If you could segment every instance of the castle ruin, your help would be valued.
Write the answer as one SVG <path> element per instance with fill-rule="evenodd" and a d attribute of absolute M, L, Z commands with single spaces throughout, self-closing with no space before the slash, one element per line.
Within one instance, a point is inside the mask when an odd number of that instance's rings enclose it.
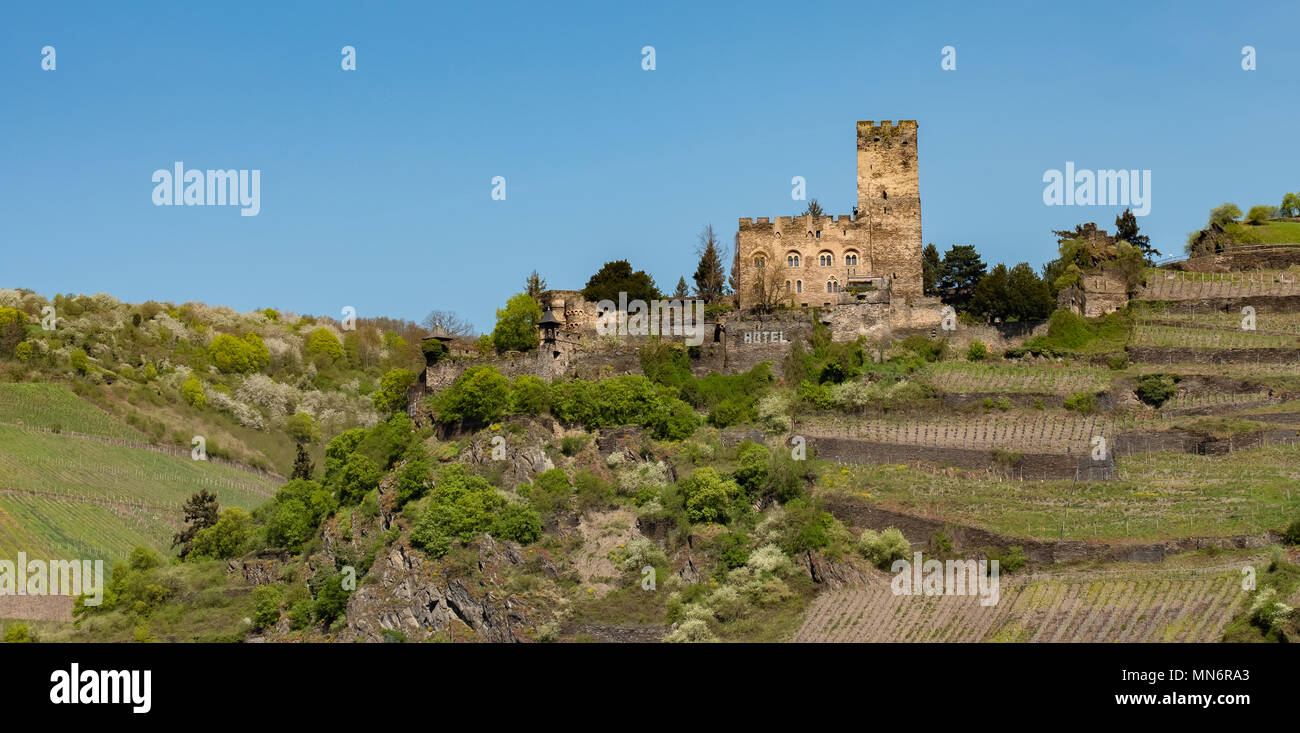
<path fill-rule="evenodd" d="M 917 121 L 907 119 L 894 124 L 887 120 L 878 125 L 871 121 L 857 121 L 857 162 L 858 204 L 853 215 L 739 218 L 739 306 L 743 309 L 775 307 L 826 307 L 869 300 L 876 302 L 909 302 L 922 296 L 922 245 L 917 148 Z"/>

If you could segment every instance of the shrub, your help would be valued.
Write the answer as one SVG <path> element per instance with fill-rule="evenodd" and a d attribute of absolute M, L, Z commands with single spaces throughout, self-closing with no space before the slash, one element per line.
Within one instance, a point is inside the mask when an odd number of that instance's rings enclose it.
<path fill-rule="evenodd" d="M 435 396 L 432 402 L 434 415 L 440 422 L 454 422 L 464 420 L 482 423 L 497 419 L 504 415 L 509 402 L 510 392 L 509 381 L 491 366 L 477 366 L 466 370 L 452 385 Z"/>
<path fill-rule="evenodd" d="M 366 493 L 377 485 L 382 475 L 382 468 L 366 455 L 355 452 L 347 457 L 338 478 L 336 489 L 336 496 L 341 506 L 350 506 L 359 503 Z"/>
<path fill-rule="evenodd" d="M 1234 221 L 1242 216 L 1242 212 L 1238 206 L 1232 203 L 1226 203 L 1213 209 L 1210 213 L 1210 222 L 1222 225 L 1226 225 Z"/>
<path fill-rule="evenodd" d="M 430 484 L 431 472 L 429 463 L 423 459 L 416 459 L 407 463 L 397 475 L 394 486 L 396 490 L 396 506 L 401 507 L 410 501 L 420 498 L 427 492 Z"/>
<path fill-rule="evenodd" d="M 1018 545 L 1008 546 L 1004 552 L 998 548 L 991 549 L 987 554 L 990 561 L 995 560 L 999 562 L 999 572 L 1012 573 L 1017 572 L 1026 564 L 1027 560 L 1022 547 Z"/>
<path fill-rule="evenodd" d="M 344 356 L 343 345 L 331 331 L 325 328 L 317 328 L 310 333 L 306 342 L 305 349 L 308 356 L 314 358 L 319 358 L 330 361 L 338 360 Z"/>
<path fill-rule="evenodd" d="M 1116 354 L 1110 356 L 1107 361 L 1108 369 L 1116 371 L 1126 369 L 1128 365 L 1128 359 L 1126 354 L 1122 353 Z"/>
<path fill-rule="evenodd" d="M 216 524 L 198 531 L 193 537 L 187 559 L 228 559 L 240 554 L 248 540 L 251 527 L 251 516 L 245 511 L 237 507 L 228 507 L 222 511 Z"/>
<path fill-rule="evenodd" d="M 287 418 L 285 430 L 286 434 L 297 443 L 304 444 L 312 442 L 318 435 L 319 431 L 314 420 L 310 414 L 303 412 L 298 412 Z"/>
<path fill-rule="evenodd" d="M 771 460 L 771 453 L 765 446 L 746 440 L 740 444 L 737 458 L 739 465 L 733 473 L 733 479 L 750 500 L 758 497 L 767 481 L 769 476 Z"/>
<path fill-rule="evenodd" d="M 313 604 L 311 600 L 303 599 L 293 604 L 290 608 L 288 613 L 288 617 L 291 627 L 296 630 L 305 629 L 311 625 Z"/>
<path fill-rule="evenodd" d="M 1153 407 L 1159 407 L 1177 393 L 1176 381 L 1180 378 L 1176 375 L 1166 374 L 1151 374 L 1140 377 L 1137 381 L 1135 393 L 1142 402 Z"/>
<path fill-rule="evenodd" d="M 191 375 L 183 384 L 181 388 L 181 394 L 186 403 L 192 406 L 200 409 L 206 406 L 207 399 L 200 381 L 196 376 Z"/>
<path fill-rule="evenodd" d="M 20 361 L 27 361 L 33 358 L 35 354 L 35 348 L 31 342 L 27 341 L 21 341 L 14 348 L 14 357 Z"/>
<path fill-rule="evenodd" d="M 1096 409 L 1096 400 L 1094 394 L 1086 392 L 1079 392 L 1067 398 L 1064 403 L 1065 409 L 1087 414 L 1093 413 Z"/>
<path fill-rule="evenodd" d="M 681 482 L 687 519 L 693 523 L 726 523 L 727 511 L 731 503 L 741 492 L 735 481 L 724 480 L 713 467 L 702 467 Z"/>
<path fill-rule="evenodd" d="M 988 357 L 989 352 L 985 344 L 979 340 L 973 340 L 970 344 L 967 353 L 967 357 L 968 361 L 983 361 Z"/>
<path fill-rule="evenodd" d="M 218 334 L 208 346 L 208 355 L 214 365 L 221 371 L 227 373 L 248 373 L 257 371 L 265 367 L 270 361 L 269 351 L 259 336 L 255 332 L 250 332 L 241 339 L 229 334 Z"/>
<path fill-rule="evenodd" d="M 549 409 L 550 401 L 549 390 L 547 384 L 539 378 L 531 375 L 518 375 L 513 381 L 510 391 L 510 413 L 516 414 L 541 415 Z"/>
<path fill-rule="evenodd" d="M 708 419 L 711 424 L 719 428 L 724 428 L 744 422 L 748 417 L 745 407 L 740 401 L 728 399 L 718 404 L 711 410 Z"/>
<path fill-rule="evenodd" d="M 417 380 L 417 375 L 408 369 L 398 368 L 387 372 L 380 378 L 380 387 L 372 394 L 372 401 L 376 408 L 383 413 L 389 413 L 400 410 L 405 410 L 407 405 L 407 390 Z"/>
<path fill-rule="evenodd" d="M 1286 543 L 1293 545 L 1300 545 L 1300 518 L 1290 524 L 1283 533 L 1283 538 Z"/>
<path fill-rule="evenodd" d="M 903 340 L 899 345 L 902 350 L 913 352 L 928 362 L 936 362 L 941 360 L 946 350 L 947 342 L 942 339 L 931 340 L 919 334 L 915 334 Z"/>
<path fill-rule="evenodd" d="M 587 446 L 590 436 L 583 434 L 581 435 L 562 436 L 560 444 L 561 453 L 567 457 L 571 457 L 581 452 Z"/>
<path fill-rule="evenodd" d="M 1266 205 L 1258 205 L 1250 208 L 1246 215 L 1245 220 L 1248 224 L 1261 225 L 1277 214 L 1273 207 Z"/>
<path fill-rule="evenodd" d="M 33 635 L 26 623 L 13 623 L 6 627 L 4 632 L 3 639 L 3 643 L 30 643 L 34 641 Z"/>
<path fill-rule="evenodd" d="M 467 542 L 489 529 L 496 514 L 505 508 L 507 502 L 485 478 L 469 473 L 462 464 L 452 464 L 441 470 L 429 495 L 427 507 L 416 522 L 411 534 L 412 541 L 432 557 L 438 557 L 449 551 L 451 541 Z"/>
<path fill-rule="evenodd" d="M 69 359 L 71 367 L 79 374 L 83 375 L 87 374 L 89 367 L 88 356 L 84 350 L 78 348 L 73 350 L 70 355 Z"/>
<path fill-rule="evenodd" d="M 858 549 L 860 553 L 876 566 L 882 569 L 888 569 L 894 561 L 908 558 L 911 552 L 910 544 L 899 530 L 891 527 L 878 534 L 871 530 L 864 530 L 858 541 Z"/>
<path fill-rule="evenodd" d="M 280 619 L 280 610 L 279 606 L 282 599 L 282 594 L 279 586 L 269 585 L 255 587 L 252 593 L 254 608 L 252 619 L 255 628 L 261 629 L 274 626 Z"/>
<path fill-rule="evenodd" d="M 542 524 L 538 513 L 527 506 L 516 504 L 508 504 L 498 511 L 489 531 L 494 536 L 501 539 L 510 540 L 523 544 L 529 544 L 540 538 L 542 533 Z"/>

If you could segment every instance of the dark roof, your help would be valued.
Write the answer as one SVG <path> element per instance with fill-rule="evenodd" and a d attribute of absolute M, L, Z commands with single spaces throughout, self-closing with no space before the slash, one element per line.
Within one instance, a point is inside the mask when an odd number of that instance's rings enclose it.
<path fill-rule="evenodd" d="M 548 305 L 541 319 L 538 323 L 539 327 L 558 327 L 562 325 L 561 321 L 558 320 L 553 313 L 551 308 Z"/>
<path fill-rule="evenodd" d="M 427 336 L 423 338 L 428 339 L 435 339 L 444 342 L 452 341 L 454 337 L 440 326 L 435 326 L 432 332 Z"/>

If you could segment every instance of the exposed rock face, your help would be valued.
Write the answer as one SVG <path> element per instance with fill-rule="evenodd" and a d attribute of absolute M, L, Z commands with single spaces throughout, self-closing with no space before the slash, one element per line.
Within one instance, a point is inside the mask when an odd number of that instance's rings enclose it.
<path fill-rule="evenodd" d="M 563 433 L 557 422 L 546 418 L 528 422 L 524 435 L 510 434 L 484 435 L 469 445 L 458 458 L 461 462 L 482 465 L 497 463 L 504 464 L 505 468 L 502 477 L 502 487 L 514 488 L 519 483 L 532 481 L 537 475 L 555 467 L 554 463 L 541 446 Z M 504 458 L 499 460 L 492 455 L 497 448 L 503 449 Z M 492 440 L 499 437 L 499 441 Z"/>
<path fill-rule="evenodd" d="M 803 555 L 801 564 L 804 570 L 813 581 L 831 589 L 838 589 L 847 586 L 855 586 L 864 584 L 869 576 L 861 570 L 849 563 L 831 561 L 820 553 L 806 551 Z"/>
<path fill-rule="evenodd" d="M 279 582 L 281 565 L 288 561 L 289 555 L 287 551 L 272 550 L 263 552 L 254 557 L 238 558 L 227 560 L 227 573 L 241 575 L 248 584 L 253 586 L 269 584 Z"/>
<path fill-rule="evenodd" d="M 377 562 L 369 574 L 377 579 L 360 586 L 349 600 L 347 608 L 348 630 L 358 641 L 384 641 L 384 630 L 400 631 L 410 640 L 423 640 L 439 634 L 458 640 L 497 642 L 523 642 L 522 631 L 531 626 L 526 607 L 512 595 L 488 591 L 481 596 L 474 595 L 461 578 L 436 577 L 429 562 L 418 551 L 399 545 Z M 486 536 L 479 544 L 479 569 L 489 575 L 501 563 L 517 565 L 523 561 L 519 548 L 512 543 L 500 544 Z"/>

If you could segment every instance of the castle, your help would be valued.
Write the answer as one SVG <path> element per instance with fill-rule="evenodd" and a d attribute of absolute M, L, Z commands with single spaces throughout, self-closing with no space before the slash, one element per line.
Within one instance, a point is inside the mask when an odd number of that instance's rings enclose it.
<path fill-rule="evenodd" d="M 871 121 L 857 121 L 857 162 L 858 204 L 853 215 L 740 218 L 738 243 L 739 279 L 739 306 L 744 309 L 780 307 L 827 307 L 869 298 L 877 302 L 910 301 L 923 296 L 921 215 L 919 194 L 916 120 L 904 120 L 894 124 L 887 120 L 878 125 Z"/>

